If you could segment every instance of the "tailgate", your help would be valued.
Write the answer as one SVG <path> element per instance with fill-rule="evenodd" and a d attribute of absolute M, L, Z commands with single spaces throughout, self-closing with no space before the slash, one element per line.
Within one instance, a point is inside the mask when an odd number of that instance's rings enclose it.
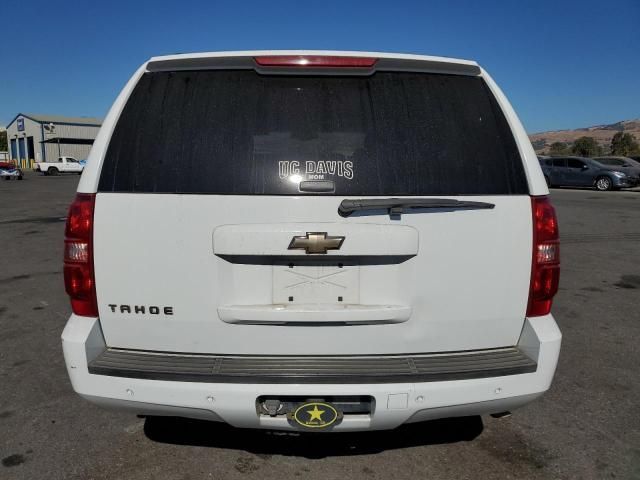
<path fill-rule="evenodd" d="M 202 64 L 153 63 L 140 76 L 110 135 L 97 186 L 94 233 L 96 287 L 100 320 L 107 344 L 111 347 L 188 353 L 293 355 L 392 354 L 458 351 L 513 346 L 517 341 L 525 318 L 532 262 L 532 217 L 529 187 L 518 146 L 500 105 L 476 67 L 385 58 L 330 67 L 259 65 L 253 57 L 229 58 L 212 69 Z M 338 213 L 343 199 L 393 199 L 439 199 L 492 203 L 493 209 L 426 208 L 392 216 L 387 210 L 358 211 L 345 218 Z"/>

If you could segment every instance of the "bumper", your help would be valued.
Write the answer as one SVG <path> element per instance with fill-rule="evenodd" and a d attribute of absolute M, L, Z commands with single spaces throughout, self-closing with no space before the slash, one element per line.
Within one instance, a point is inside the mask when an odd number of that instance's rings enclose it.
<path fill-rule="evenodd" d="M 636 178 L 630 177 L 623 178 L 619 178 L 614 176 L 613 179 L 613 186 L 616 188 L 633 188 L 639 185 L 640 181 Z"/>
<path fill-rule="evenodd" d="M 403 383 L 309 384 L 293 383 L 281 384 L 213 383 L 142 379 L 90 374 L 88 364 L 105 350 L 105 344 L 98 320 L 71 315 L 62 336 L 65 361 L 74 390 L 88 400 L 104 407 L 130 411 L 135 414 L 180 416 L 226 422 L 237 427 L 294 430 L 284 417 L 272 417 L 257 414 L 256 399 L 260 396 L 301 396 L 319 398 L 334 396 L 372 396 L 375 400 L 375 408 L 371 414 L 346 415 L 333 431 L 376 430 L 391 429 L 403 424 L 433 419 L 509 411 L 531 402 L 549 388 L 556 368 L 561 342 L 561 333 L 551 315 L 526 320 L 518 346 L 528 357 L 537 360 L 537 370 L 531 373 L 460 380 Z"/>

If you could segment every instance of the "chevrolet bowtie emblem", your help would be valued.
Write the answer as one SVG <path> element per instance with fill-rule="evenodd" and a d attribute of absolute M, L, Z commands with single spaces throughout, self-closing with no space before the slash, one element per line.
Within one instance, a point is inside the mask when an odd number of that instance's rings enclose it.
<path fill-rule="evenodd" d="M 327 232 L 307 232 L 305 236 L 294 236 L 289 244 L 288 249 L 293 250 L 305 250 L 307 254 L 326 254 L 328 250 L 339 250 L 345 238 L 344 236 L 327 236 Z"/>

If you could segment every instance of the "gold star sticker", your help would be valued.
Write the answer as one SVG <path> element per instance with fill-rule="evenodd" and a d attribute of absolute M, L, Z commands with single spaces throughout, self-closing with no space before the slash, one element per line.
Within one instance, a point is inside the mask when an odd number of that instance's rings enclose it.
<path fill-rule="evenodd" d="M 324 410 L 319 410 L 317 405 L 314 405 L 314 409 L 313 410 L 309 410 L 306 412 L 310 414 L 310 417 L 309 422 L 313 421 L 315 419 L 322 421 L 322 414 L 326 411 Z"/>

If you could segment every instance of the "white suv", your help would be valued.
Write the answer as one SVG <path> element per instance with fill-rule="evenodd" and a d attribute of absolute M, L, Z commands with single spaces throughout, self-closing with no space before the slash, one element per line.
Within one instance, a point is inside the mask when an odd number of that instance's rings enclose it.
<path fill-rule="evenodd" d="M 311 51 L 262 51 L 177 55 L 152 58 L 135 73 L 113 105 L 94 144 L 67 220 L 64 275 L 73 311 L 62 336 L 66 364 L 75 391 L 92 402 L 145 415 L 173 415 L 223 421 L 238 427 L 345 431 L 393 428 L 401 424 L 443 417 L 506 412 L 530 402 L 550 388 L 562 337 L 549 309 L 559 281 L 559 250 L 557 221 L 536 155 L 511 105 L 487 73 L 473 61 L 403 54 Z"/>

